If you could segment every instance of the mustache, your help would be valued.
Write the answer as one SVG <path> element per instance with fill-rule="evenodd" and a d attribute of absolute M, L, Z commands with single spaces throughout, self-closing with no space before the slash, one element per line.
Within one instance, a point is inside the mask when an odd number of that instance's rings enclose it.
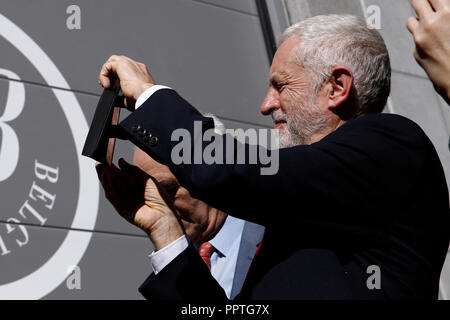
<path fill-rule="evenodd" d="M 274 122 L 283 121 L 287 122 L 287 117 L 286 113 L 282 110 L 281 109 L 277 109 L 277 110 L 272 111 L 271 116 Z"/>

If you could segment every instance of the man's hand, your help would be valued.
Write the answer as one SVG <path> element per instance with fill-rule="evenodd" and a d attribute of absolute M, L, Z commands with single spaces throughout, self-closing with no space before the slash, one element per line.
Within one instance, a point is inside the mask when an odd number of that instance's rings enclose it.
<path fill-rule="evenodd" d="M 155 84 L 153 79 L 147 67 L 143 64 L 135 61 L 125 56 L 112 55 L 104 64 L 101 69 L 99 77 L 99 83 L 106 89 L 110 87 L 111 83 L 111 79 L 119 79 L 122 91 L 126 99 L 126 105 L 129 109 L 133 109 L 136 101 L 141 94 L 147 89 Z"/>
<path fill-rule="evenodd" d="M 408 30 L 413 34 L 416 45 L 416 49 L 414 55 L 418 63 L 424 68 L 434 85 L 439 94 L 450 104 L 450 0 L 413 0 L 412 4 L 417 14 L 417 17 L 409 17 L 407 24 Z"/>
<path fill-rule="evenodd" d="M 214 208 L 199 200 L 192 197 L 187 189 L 183 188 L 168 167 L 157 162 L 144 152 L 138 148 L 136 148 L 133 164 L 153 177 L 158 181 L 158 185 L 163 189 L 168 196 L 168 202 L 171 202 L 175 208 L 177 214 L 180 218 L 186 233 L 192 242 L 199 243 L 210 240 L 221 228 L 227 216 L 224 212 Z"/>
<path fill-rule="evenodd" d="M 146 232 L 153 243 L 156 251 L 161 249 L 177 239 L 185 233 L 178 217 L 174 212 L 175 210 L 168 200 L 163 190 L 160 189 L 156 180 L 138 168 L 129 164 L 124 160 L 120 158 L 119 163 L 120 169 L 113 165 L 111 167 L 101 164 L 96 165 L 97 172 L 104 189 L 107 198 L 122 217 L 131 223 L 137 226 Z"/>

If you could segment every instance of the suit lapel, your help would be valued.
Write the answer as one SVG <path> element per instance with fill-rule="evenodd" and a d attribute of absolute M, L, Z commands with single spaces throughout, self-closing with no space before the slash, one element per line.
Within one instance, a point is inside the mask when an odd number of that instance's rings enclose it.
<path fill-rule="evenodd" d="M 240 244 L 236 266 L 235 274 L 232 287 L 231 294 L 231 299 L 233 299 L 240 293 L 248 271 L 251 264 L 255 255 L 257 248 L 264 234 L 264 227 L 260 225 L 250 222 L 246 221 L 244 227 Z"/>

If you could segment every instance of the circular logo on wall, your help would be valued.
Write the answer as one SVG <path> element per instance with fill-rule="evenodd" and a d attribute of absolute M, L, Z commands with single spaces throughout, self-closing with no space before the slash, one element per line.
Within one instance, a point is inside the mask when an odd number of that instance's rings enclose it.
<path fill-rule="evenodd" d="M 99 196 L 99 185 L 92 161 L 81 156 L 84 141 L 88 131 L 88 125 L 79 103 L 61 73 L 44 51 L 20 28 L 0 13 L 0 40 L 10 44 L 17 53 L 17 63 L 30 64 L 49 87 L 24 82 L 11 66 L 6 68 L 0 64 L 0 126 L 0 191 L 2 203 L 0 213 L 0 262 L 2 266 L 0 277 L 0 299 L 39 299 L 53 291 L 67 278 L 67 267 L 78 265 L 89 244 L 92 233 L 84 230 L 93 230 L 97 216 Z"/>

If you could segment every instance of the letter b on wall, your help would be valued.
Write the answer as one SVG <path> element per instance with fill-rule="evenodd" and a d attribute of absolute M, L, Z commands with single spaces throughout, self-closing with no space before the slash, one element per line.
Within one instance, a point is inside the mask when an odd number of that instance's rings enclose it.
<path fill-rule="evenodd" d="M 9 81 L 9 85 L 6 102 L 6 105 L 3 113 L 0 117 L 0 129 L 1 133 L 0 138 L 0 182 L 1 182 L 9 178 L 14 172 L 17 166 L 19 155 L 19 141 L 16 133 L 10 125 L 9 122 L 17 118 L 21 113 L 24 107 L 25 101 L 25 89 L 23 83 L 18 81 Z M 4 76 L 10 79 L 19 80 L 21 79 L 13 72 L 5 69 L 0 69 L 0 75 Z"/>

